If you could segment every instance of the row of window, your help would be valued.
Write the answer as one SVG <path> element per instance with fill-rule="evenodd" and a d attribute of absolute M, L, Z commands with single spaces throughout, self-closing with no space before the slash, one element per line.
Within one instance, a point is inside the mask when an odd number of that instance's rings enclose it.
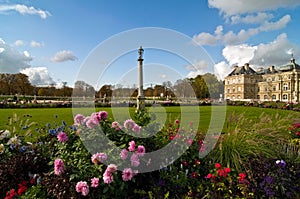
<path fill-rule="evenodd" d="M 282 89 L 284 91 L 285 91 L 289 90 L 290 84 L 291 83 L 284 83 Z M 239 85 L 237 88 L 237 92 L 242 92 L 242 89 Z M 275 84 L 272 88 L 273 91 L 276 91 L 277 90 L 277 86 Z M 263 89 L 264 91 L 268 91 L 270 89 L 266 86 L 264 86 Z M 235 93 L 236 91 L 235 87 L 232 88 L 232 93 Z M 231 91 L 231 89 L 227 89 L 227 93 L 230 93 Z M 280 91 L 281 86 L 279 82 L 278 87 Z M 260 89 L 259 86 L 257 90 L 259 93 Z M 252 91 L 250 92 L 253 92 L 253 88 L 249 89 Z M 244 90 L 247 91 L 247 89 Z"/>
<path fill-rule="evenodd" d="M 238 94 L 237 98 L 233 95 L 234 96 L 229 97 L 228 95 L 227 99 L 233 99 L 231 100 L 240 99 L 241 99 L 241 96 L 239 95 Z M 273 95 L 271 96 L 272 100 L 278 100 L 276 99 L 280 100 L 280 95 L 278 95 L 278 99 L 276 95 Z M 289 95 L 286 94 L 282 95 L 282 100 L 288 100 L 288 96 Z M 266 95 L 264 95 L 264 100 L 269 100 L 269 97 Z M 260 95 L 257 95 L 257 99 L 260 99 Z M 247 99 L 247 97 L 244 98 Z"/>

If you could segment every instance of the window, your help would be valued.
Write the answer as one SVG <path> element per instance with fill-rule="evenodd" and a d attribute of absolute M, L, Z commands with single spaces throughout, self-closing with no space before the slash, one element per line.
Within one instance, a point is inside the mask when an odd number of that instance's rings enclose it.
<path fill-rule="evenodd" d="M 272 81 L 275 81 L 275 77 L 272 77 Z"/>
<path fill-rule="evenodd" d="M 276 100 L 276 95 L 272 95 L 272 100 Z"/>
<path fill-rule="evenodd" d="M 288 84 L 286 83 L 283 84 L 283 89 L 284 91 L 288 90 Z"/>
<path fill-rule="evenodd" d="M 287 94 L 284 94 L 283 96 L 283 100 L 287 100 L 288 99 Z"/>
<path fill-rule="evenodd" d="M 235 79 L 233 79 L 233 84 L 235 84 Z"/>
<path fill-rule="evenodd" d="M 268 89 L 265 85 L 264 90 L 264 91 L 268 91 Z"/>
<path fill-rule="evenodd" d="M 260 95 L 257 95 L 257 99 L 260 99 Z"/>
<path fill-rule="evenodd" d="M 268 96 L 266 95 L 264 95 L 264 100 L 267 100 L 268 98 Z"/>
<path fill-rule="evenodd" d="M 241 91 L 241 87 L 239 85 L 238 90 L 239 93 Z"/>
<path fill-rule="evenodd" d="M 234 94 L 235 90 L 235 87 L 233 87 L 232 91 Z"/>
<path fill-rule="evenodd" d="M 238 99 L 241 99 L 240 95 L 238 95 Z"/>
<path fill-rule="evenodd" d="M 227 89 L 227 93 L 230 93 L 230 89 Z"/>
<path fill-rule="evenodd" d="M 273 86 L 273 91 L 276 91 L 276 86 Z"/>

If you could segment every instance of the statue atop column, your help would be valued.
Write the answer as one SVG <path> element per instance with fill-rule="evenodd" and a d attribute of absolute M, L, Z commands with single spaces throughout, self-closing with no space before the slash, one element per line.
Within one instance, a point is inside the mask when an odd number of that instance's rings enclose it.
<path fill-rule="evenodd" d="M 138 88 L 137 105 L 137 111 L 145 111 L 145 98 L 143 92 L 143 58 L 142 58 L 144 50 L 143 49 L 141 45 L 138 51 L 139 56 L 138 61 Z"/>

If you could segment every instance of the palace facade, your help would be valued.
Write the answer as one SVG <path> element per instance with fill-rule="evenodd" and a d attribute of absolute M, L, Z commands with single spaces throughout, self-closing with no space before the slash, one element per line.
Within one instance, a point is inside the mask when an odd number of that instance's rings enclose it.
<path fill-rule="evenodd" d="M 224 95 L 224 99 L 235 101 L 243 100 L 246 101 L 279 101 L 294 102 L 298 102 L 300 98 L 299 92 L 300 88 L 300 66 L 295 63 L 295 59 L 293 57 L 288 64 L 281 66 L 277 67 L 271 66 L 269 68 L 265 69 L 262 68 L 256 71 L 251 68 L 248 63 L 243 66 L 236 66 L 232 72 L 225 78 Z"/>

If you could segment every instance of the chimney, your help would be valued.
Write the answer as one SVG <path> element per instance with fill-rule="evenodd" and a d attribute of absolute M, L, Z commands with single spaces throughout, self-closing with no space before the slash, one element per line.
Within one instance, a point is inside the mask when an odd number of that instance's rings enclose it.
<path fill-rule="evenodd" d="M 244 69 L 247 70 L 249 70 L 249 63 L 245 63 L 244 65 Z"/>
<path fill-rule="evenodd" d="M 274 66 L 270 66 L 269 70 L 271 71 L 269 72 L 274 72 Z"/>

